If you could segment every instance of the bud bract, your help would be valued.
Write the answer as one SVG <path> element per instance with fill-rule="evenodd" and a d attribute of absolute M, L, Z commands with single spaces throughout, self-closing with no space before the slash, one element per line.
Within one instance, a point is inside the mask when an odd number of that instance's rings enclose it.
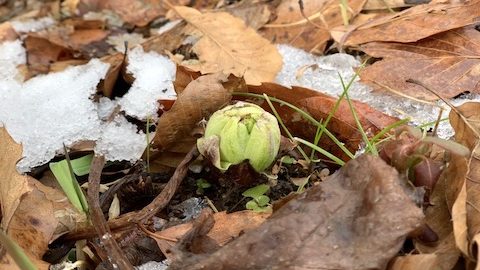
<path fill-rule="evenodd" d="M 198 139 L 197 146 L 201 154 L 210 159 L 215 166 L 222 170 L 227 170 L 230 165 L 237 164 L 247 160 L 256 171 L 261 172 L 270 166 L 275 159 L 278 153 L 280 144 L 280 131 L 278 123 L 275 117 L 257 105 L 245 102 L 237 102 L 236 104 L 228 106 L 215 112 L 210 118 L 207 124 L 204 137 Z"/>

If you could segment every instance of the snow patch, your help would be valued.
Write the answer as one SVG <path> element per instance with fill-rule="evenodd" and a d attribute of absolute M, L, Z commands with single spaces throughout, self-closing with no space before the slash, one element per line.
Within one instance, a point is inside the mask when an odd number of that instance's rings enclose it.
<path fill-rule="evenodd" d="M 174 89 L 173 82 L 176 72 L 176 66 L 171 60 L 155 52 L 151 52 L 145 53 L 140 45 L 128 52 L 128 63 L 127 71 L 132 74 L 135 80 L 132 86 L 129 90 L 118 102 L 121 107 L 128 115 L 133 116 L 141 120 L 145 120 L 149 117 L 154 119 L 158 118 L 157 112 L 159 108 L 158 100 L 172 100 L 176 99 L 176 93 Z"/>
<path fill-rule="evenodd" d="M 77 142 L 88 140 L 97 142 L 95 151 L 105 155 L 108 160 L 128 160 L 133 162 L 140 159 L 147 143 L 145 133 L 137 131 L 137 127 L 126 120 L 125 116 L 117 115 L 113 121 L 109 121 L 118 106 L 117 102 L 121 104 L 128 115 L 139 117 L 156 116 L 157 104 L 156 99 L 171 97 L 173 89 L 172 81 L 175 75 L 175 65 L 170 60 L 153 53 L 144 53 L 142 49 L 133 49 L 128 69 L 136 78 L 133 88 L 124 97 L 114 101 L 103 97 L 97 103 L 92 98 L 96 91 L 97 85 L 106 74 L 110 65 L 94 58 L 85 65 L 70 67 L 60 72 L 41 75 L 24 82 L 15 79 L 19 74 L 15 66 L 26 63 L 25 50 L 19 41 L 0 43 L 0 126 L 4 126 L 16 142 L 23 144 L 23 157 L 16 166 L 19 171 L 25 172 L 52 159 L 59 152 L 63 152 L 63 144 L 69 146 Z M 167 89 L 166 94 L 161 90 Z"/>
<path fill-rule="evenodd" d="M 133 162 L 141 158 L 141 156 L 147 145 L 146 137 L 144 133 L 140 131 L 137 134 L 137 127 L 127 121 L 125 117 L 118 115 L 114 121 L 104 124 L 102 136 L 97 142 L 95 149 L 95 152 L 105 155 L 107 160 L 128 160 Z"/>
<path fill-rule="evenodd" d="M 11 23 L 14 30 L 18 33 L 22 33 L 35 32 L 43 30 L 55 24 L 55 20 L 53 18 L 49 17 L 42 17 L 44 18 L 34 19 L 20 20 L 12 21 Z"/>
<path fill-rule="evenodd" d="M 276 45 L 283 58 L 283 66 L 281 71 L 277 75 L 276 82 L 287 87 L 294 86 L 300 86 L 308 88 L 336 97 L 340 96 L 343 90 L 338 73 L 341 74 L 346 84 L 355 75 L 354 68 L 360 66 L 361 63 L 352 56 L 347 54 L 338 54 L 323 56 L 316 56 L 302 50 L 286 45 Z M 448 117 L 450 109 L 443 101 L 438 101 L 433 105 L 418 102 L 392 94 L 386 93 L 373 92 L 370 87 L 360 82 L 358 77 L 350 88 L 349 93 L 350 97 L 368 104 L 374 108 L 389 115 L 397 117 L 401 119 L 410 117 L 412 124 L 419 125 L 436 121 L 441 107 L 445 108 L 441 118 Z M 453 135 L 453 131 L 447 120 L 440 123 L 437 133 L 440 138 L 448 138 Z M 453 104 L 458 106 L 468 101 L 480 101 L 480 95 L 470 95 L 462 98 L 452 100 Z M 298 74 L 300 70 L 304 70 L 303 74 Z"/>

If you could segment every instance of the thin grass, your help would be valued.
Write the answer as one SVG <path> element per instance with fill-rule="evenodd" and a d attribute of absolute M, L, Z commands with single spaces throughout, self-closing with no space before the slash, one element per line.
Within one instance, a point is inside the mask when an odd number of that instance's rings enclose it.
<path fill-rule="evenodd" d="M 282 100 L 273 97 L 269 97 L 270 100 L 279 104 L 284 105 L 292 109 L 300 114 L 305 119 L 310 122 L 314 125 L 321 128 L 322 131 L 350 158 L 354 158 L 354 155 L 345 147 L 343 143 L 338 140 L 323 124 L 312 117 L 311 115 L 295 106 L 294 105 Z M 245 93 L 235 92 L 232 94 L 238 96 L 251 97 L 260 99 L 264 99 L 266 98 L 262 95 L 250 93 Z"/>
<path fill-rule="evenodd" d="M 269 105 L 272 111 L 276 117 L 279 123 L 280 124 L 287 135 L 293 142 L 294 138 L 291 133 L 288 129 L 283 122 L 283 121 L 280 116 L 271 102 L 269 97 L 265 94 L 262 94 Z M 301 147 L 297 145 L 297 149 L 308 163 L 312 162 L 311 161 L 311 159 L 309 158 Z"/>

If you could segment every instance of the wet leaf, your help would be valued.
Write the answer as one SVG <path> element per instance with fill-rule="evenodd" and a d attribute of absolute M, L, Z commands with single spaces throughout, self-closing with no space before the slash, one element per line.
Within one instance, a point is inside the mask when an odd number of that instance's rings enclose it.
<path fill-rule="evenodd" d="M 337 26 L 343 25 L 343 20 L 340 14 L 339 1 L 333 0 L 303 0 L 304 12 L 307 17 L 315 17 L 310 19 L 315 25 L 305 20 L 300 11 L 299 0 L 288 0 L 281 3 L 276 10 L 276 19 L 268 24 L 262 32 L 268 39 L 275 43 L 280 44 L 285 43 L 298 48 L 301 48 L 307 51 L 321 53 L 324 51 L 327 41 L 331 39 L 329 30 Z M 355 17 L 361 10 L 366 0 L 349 0 L 348 5 L 351 10 L 349 14 L 351 18 Z M 326 26 L 322 21 L 320 14 L 323 16 Z"/>
<path fill-rule="evenodd" d="M 415 6 L 398 13 L 394 13 L 388 16 L 382 17 L 359 26 L 352 32 L 345 31 L 342 33 L 347 35 L 344 45 L 351 46 L 376 41 L 409 42 L 415 42 L 421 39 L 449 30 L 473 24 L 478 17 L 478 11 L 480 8 L 480 1 L 476 0 L 466 2 L 462 1 L 447 1 Z M 342 34 L 335 33 L 336 41 L 340 41 L 345 38 Z"/>
<path fill-rule="evenodd" d="M 245 234 L 214 253 L 201 256 L 186 255 L 181 261 L 175 261 L 171 267 L 173 269 L 324 269 L 384 269 L 389 261 L 400 249 L 407 234 L 421 224 L 423 217 L 422 210 L 414 204 L 404 190 L 397 172 L 380 159 L 372 156 L 364 155 L 356 159 L 350 161 L 336 173 L 323 182 L 288 202 L 259 227 Z"/>
<path fill-rule="evenodd" d="M 192 8 L 176 6 L 173 10 L 189 24 L 184 29 L 184 33 L 195 39 L 192 45 L 192 52 L 196 54 L 198 58 L 181 62 L 183 65 L 196 71 L 201 71 L 203 74 L 210 73 L 222 72 L 227 75 L 232 74 L 238 77 L 243 76 L 248 84 L 253 84 L 257 85 L 263 82 L 273 81 L 278 71 L 280 71 L 282 64 L 282 58 L 275 46 L 255 32 L 252 28 L 247 27 L 243 21 L 225 12 L 209 13 L 202 13 Z"/>
<path fill-rule="evenodd" d="M 406 82 L 407 79 L 416 79 L 426 84 L 443 96 L 450 98 L 466 91 L 473 93 L 480 93 L 480 86 L 478 82 L 480 78 L 480 45 L 476 41 L 480 39 L 480 33 L 473 27 L 466 27 L 439 34 L 415 43 L 371 43 L 361 46 L 362 50 L 371 56 L 385 59 L 365 68 L 360 75 L 362 80 L 379 89 L 390 88 L 396 91 L 418 98 L 428 100 L 435 100 L 439 98 L 418 85 Z"/>

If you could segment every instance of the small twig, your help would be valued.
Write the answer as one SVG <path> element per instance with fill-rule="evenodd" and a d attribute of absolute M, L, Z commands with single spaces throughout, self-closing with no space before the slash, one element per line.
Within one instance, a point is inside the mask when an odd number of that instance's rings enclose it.
<path fill-rule="evenodd" d="M 169 203 L 182 181 L 185 177 L 188 171 L 188 166 L 191 161 L 199 154 L 196 145 L 195 145 L 184 158 L 182 161 L 177 167 L 173 175 L 167 184 L 158 196 L 149 204 L 136 214 L 135 220 L 136 224 L 142 222 L 152 217 L 161 210 Z"/>
<path fill-rule="evenodd" d="M 104 156 L 95 156 L 92 162 L 91 169 L 88 180 L 89 184 L 88 193 L 88 201 L 90 208 L 89 214 L 92 224 L 100 239 L 105 249 L 111 264 L 118 266 L 116 268 L 129 270 L 133 270 L 133 267 L 126 257 L 113 237 L 109 227 L 108 226 L 106 220 L 100 207 L 99 198 L 99 190 L 101 173 L 105 163 L 105 159 Z"/>
<path fill-rule="evenodd" d="M 148 205 L 138 212 L 129 212 L 113 220 L 109 220 L 107 224 L 110 230 L 115 230 L 128 229 L 138 225 L 138 223 L 142 223 L 147 219 L 153 216 L 164 207 L 168 204 L 180 184 L 188 172 L 188 165 L 199 154 L 195 145 L 190 152 L 185 157 L 176 169 L 174 174 L 159 195 Z M 95 230 L 91 226 L 80 230 L 68 233 L 64 238 L 66 240 L 75 240 L 89 238 L 95 236 Z"/>
<path fill-rule="evenodd" d="M 326 4 L 324 3 L 320 9 L 319 16 L 320 19 L 323 25 L 323 28 L 322 26 L 315 23 L 306 16 L 304 12 L 304 5 L 303 0 L 299 0 L 298 2 L 300 9 L 301 14 L 307 22 L 319 29 L 324 29 L 328 30 L 330 29 L 321 11 L 322 11 L 323 7 Z"/>

